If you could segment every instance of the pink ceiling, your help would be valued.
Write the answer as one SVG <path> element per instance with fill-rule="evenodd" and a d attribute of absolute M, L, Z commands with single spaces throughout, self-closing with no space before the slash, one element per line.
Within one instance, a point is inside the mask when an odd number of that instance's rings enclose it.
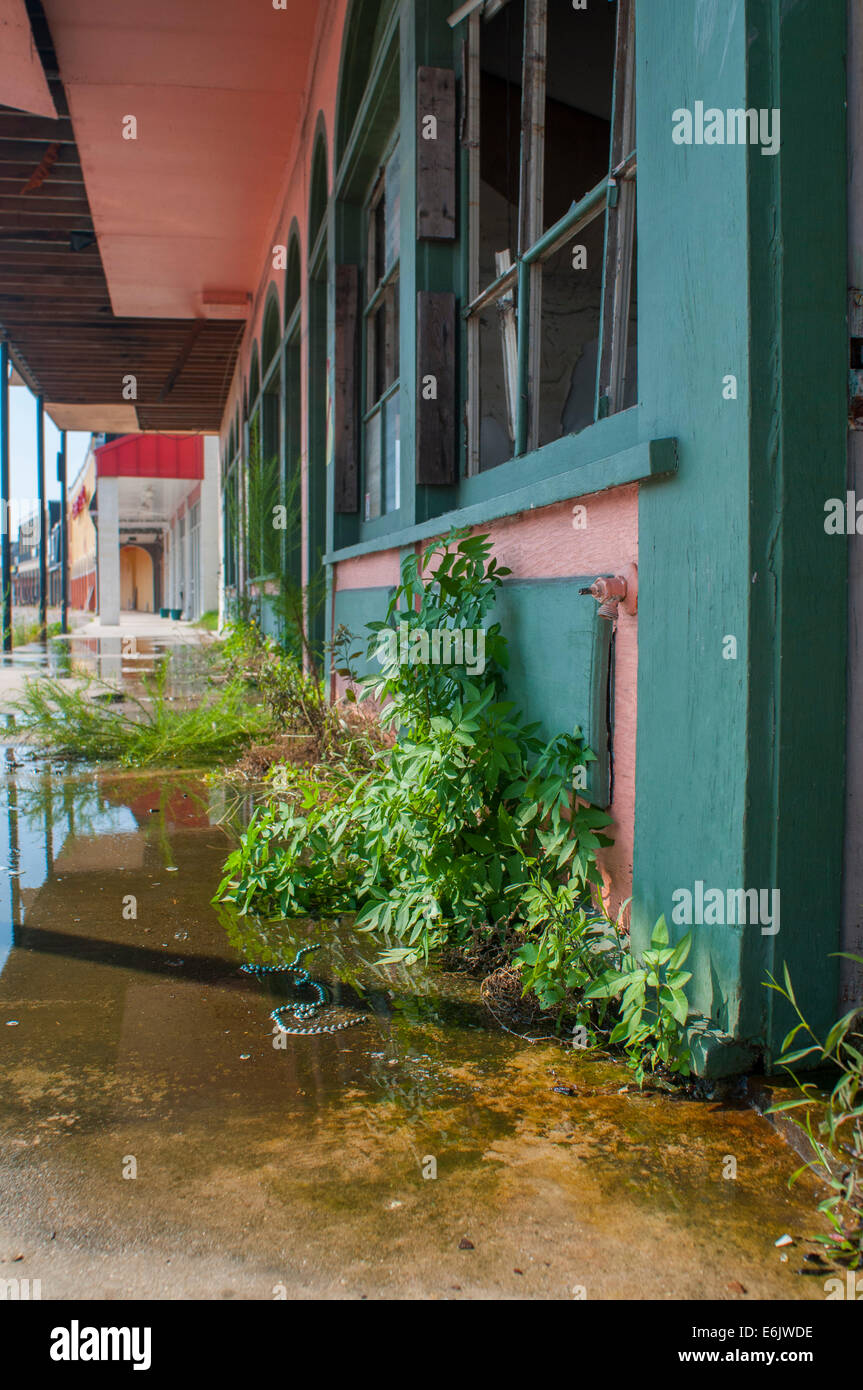
<path fill-rule="evenodd" d="M 43 0 L 66 91 L 114 313 L 121 316 L 189 317 L 201 314 L 204 290 L 252 291 L 259 277 L 264 244 L 299 117 L 319 5 L 318 0 L 287 0 L 287 10 L 275 9 L 267 0 Z M 130 114 L 137 118 L 137 141 L 122 138 L 123 119 Z"/>
<path fill-rule="evenodd" d="M 32 40 L 30 23 L 23 0 L 0 0 L 0 103 L 32 114 L 53 118 L 57 115 L 39 57 Z"/>

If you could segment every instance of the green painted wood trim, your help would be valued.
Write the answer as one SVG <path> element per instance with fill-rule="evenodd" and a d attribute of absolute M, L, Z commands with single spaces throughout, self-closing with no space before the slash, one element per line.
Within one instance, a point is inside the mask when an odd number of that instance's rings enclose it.
<path fill-rule="evenodd" d="M 695 1073 L 701 1076 L 719 1079 L 751 1070 L 757 1061 L 757 1050 L 753 1045 L 738 1042 L 735 1038 L 718 1030 L 709 1028 L 694 1030 L 689 1039 Z"/>
<path fill-rule="evenodd" d="M 331 590 L 334 631 L 342 623 L 350 630 L 354 640 L 353 649 L 359 653 L 352 665 L 356 674 L 360 677 L 370 673 L 379 673 L 380 667 L 367 659 L 366 652 L 368 636 L 365 626 L 368 621 L 383 620 L 394 590 L 394 586 L 375 586 L 355 589 Z M 329 679 L 332 669 L 332 659 L 329 655 L 327 670 Z"/>
<path fill-rule="evenodd" d="M 347 197 L 350 183 L 364 146 L 368 143 L 370 129 L 374 127 L 382 92 L 390 78 L 389 70 L 395 61 L 397 50 L 394 41 L 400 21 L 400 3 L 394 0 L 392 11 L 380 38 L 377 52 L 374 57 L 364 93 L 359 106 L 347 147 L 342 155 L 333 183 L 333 196 L 337 198 Z M 340 90 L 351 55 L 346 52 L 340 77 Z M 335 147 L 338 136 L 334 140 L 334 157 L 338 157 L 340 153 Z M 337 111 L 336 122 L 337 127 L 342 114 Z"/>
<path fill-rule="evenodd" d="M 847 542 L 824 532 L 824 502 L 843 493 L 846 485 L 848 332 L 846 321 L 847 213 L 846 96 L 846 7 L 843 0 L 799 0 L 793 7 L 770 0 L 747 0 L 748 32 L 765 34 L 766 41 L 752 46 L 746 104 L 781 109 L 783 146 L 774 159 L 750 152 L 748 193 L 751 236 L 750 479 L 751 668 L 748 708 L 749 757 L 743 854 L 748 881 L 774 884 L 781 893 L 781 929 L 777 937 L 748 936 L 743 962 L 746 986 L 743 1021 L 763 1034 L 770 1066 L 794 1017 L 778 995 L 759 986 L 768 970 L 779 978 L 786 963 L 807 1019 L 822 1037 L 841 1012 L 835 951 L 840 949 L 844 814 L 847 625 Z"/>
<path fill-rule="evenodd" d="M 846 589 L 844 545 L 823 533 L 823 501 L 844 491 L 846 445 L 844 5 L 838 0 L 748 0 L 726 16 L 714 5 L 695 0 L 692 26 L 680 26 L 677 0 L 638 5 L 639 396 L 646 434 L 672 433 L 680 440 L 680 472 L 674 487 L 639 488 L 639 618 L 638 725 L 632 939 L 639 952 L 660 912 L 671 918 L 674 891 L 702 880 L 708 887 L 780 889 L 781 923 L 778 937 L 762 935 L 759 925 L 702 925 L 693 930 L 691 1006 L 751 1055 L 773 1055 L 785 1027 L 763 982 L 768 969 L 786 959 L 816 1028 L 837 1012 L 835 963 L 827 959 L 838 938 L 842 848 Z M 776 156 L 763 156 L 759 147 L 679 147 L 671 141 L 671 114 L 699 99 L 719 108 L 782 108 L 782 148 Z M 738 661 L 722 660 L 724 634 L 738 637 Z M 738 379 L 738 399 L 723 400 L 723 378 L 732 372 Z"/>
<path fill-rule="evenodd" d="M 593 583 L 594 574 L 550 579 L 504 580 L 488 619 L 501 624 L 502 633 L 509 643 L 509 664 L 506 674 L 507 695 L 524 714 L 527 722 L 539 721 L 544 739 L 550 739 L 579 725 L 597 761 L 588 764 L 585 793 L 596 805 L 607 808 L 610 798 L 610 764 L 608 690 L 612 624 L 598 615 L 598 607 L 592 597 L 578 592 Z"/>
<path fill-rule="evenodd" d="M 507 493 L 494 495 L 477 502 L 443 514 L 416 526 L 327 554 L 324 562 L 331 564 L 360 555 L 408 545 L 446 533 L 452 527 L 477 526 L 505 517 L 628 484 L 675 473 L 677 468 L 677 441 L 668 437 L 635 445 L 616 454 L 587 461 L 541 478 Z M 560 447 L 571 443 L 567 439 L 548 446 L 543 452 L 564 452 Z M 529 472 L 532 455 L 519 461 L 522 473 Z"/>
<path fill-rule="evenodd" d="M 607 174 L 599 183 L 579 200 L 572 203 L 568 211 L 539 238 L 524 254 L 521 259 L 528 264 L 538 263 L 551 251 L 555 249 L 559 240 L 569 236 L 582 220 L 595 212 L 607 200 L 611 178 Z"/>

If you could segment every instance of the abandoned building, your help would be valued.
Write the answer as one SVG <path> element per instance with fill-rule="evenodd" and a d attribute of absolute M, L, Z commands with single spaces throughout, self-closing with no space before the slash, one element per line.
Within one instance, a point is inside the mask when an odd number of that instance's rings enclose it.
<path fill-rule="evenodd" d="M 691 895 L 694 938 L 690 1003 L 703 1016 L 699 1068 L 727 1074 L 775 1055 L 788 1022 L 762 981 L 786 963 L 817 1026 L 860 993 L 860 981 L 831 954 L 863 943 L 863 752 L 855 719 L 863 673 L 855 624 L 863 589 L 857 539 L 828 533 L 824 509 L 862 479 L 854 357 L 862 266 L 863 41 L 837 0 L 744 0 L 732 7 L 696 0 L 359 0 L 135 6 L 128 0 L 9 0 L 21 23 L 2 63 L 18 83 L 16 105 L 0 111 L 0 152 L 19 184 L 42 167 L 38 190 L 0 202 L 0 322 L 12 361 L 62 429 L 205 436 L 218 457 L 222 535 L 210 569 L 224 615 L 250 594 L 275 632 L 284 584 L 321 588 L 312 636 L 321 654 L 339 624 L 357 634 L 383 614 L 403 556 L 459 526 L 491 534 L 497 558 L 511 570 L 495 614 L 511 642 L 510 695 L 550 734 L 580 725 L 596 755 L 586 792 L 614 817 L 614 845 L 602 862 L 610 908 L 626 903 L 636 944 Z M 760 894 L 781 895 L 762 922 Z M 50 298 L 34 282 L 53 275 Z"/>

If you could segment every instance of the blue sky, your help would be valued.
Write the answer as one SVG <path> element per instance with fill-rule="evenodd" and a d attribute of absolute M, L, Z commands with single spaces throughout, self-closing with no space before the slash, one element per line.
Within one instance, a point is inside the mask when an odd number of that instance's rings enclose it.
<path fill-rule="evenodd" d="M 36 400 L 25 386 L 12 386 L 10 390 L 10 484 L 11 500 L 21 502 L 37 498 L 36 446 Z M 46 413 L 45 420 L 45 456 L 46 492 L 48 498 L 59 498 L 60 491 L 57 479 L 56 457 L 60 443 L 60 433 Z M 90 437 L 89 433 L 69 432 L 67 436 L 67 480 L 71 485 L 85 457 Z"/>

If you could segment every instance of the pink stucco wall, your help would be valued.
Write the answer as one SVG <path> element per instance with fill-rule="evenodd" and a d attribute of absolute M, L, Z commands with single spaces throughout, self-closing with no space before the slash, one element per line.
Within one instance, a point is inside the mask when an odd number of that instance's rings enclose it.
<path fill-rule="evenodd" d="M 638 561 L 638 490 L 635 484 L 608 492 L 578 498 L 578 505 L 586 508 L 585 529 L 573 528 L 573 500 L 492 522 L 480 528 L 491 536 L 497 560 L 512 570 L 514 579 L 532 579 L 621 573 Z M 637 616 L 626 615 L 621 606 L 617 622 L 615 655 L 614 756 L 613 845 L 600 856 L 606 887 L 606 906 L 615 913 L 631 893 L 634 830 L 637 673 Z M 339 590 L 377 587 L 398 582 L 399 551 L 387 550 L 345 561 L 335 567 L 335 587 Z"/>
<path fill-rule="evenodd" d="M 335 569 L 334 589 L 339 590 L 363 589 L 396 585 L 399 580 L 399 552 L 395 550 L 385 550 L 342 561 Z"/>

